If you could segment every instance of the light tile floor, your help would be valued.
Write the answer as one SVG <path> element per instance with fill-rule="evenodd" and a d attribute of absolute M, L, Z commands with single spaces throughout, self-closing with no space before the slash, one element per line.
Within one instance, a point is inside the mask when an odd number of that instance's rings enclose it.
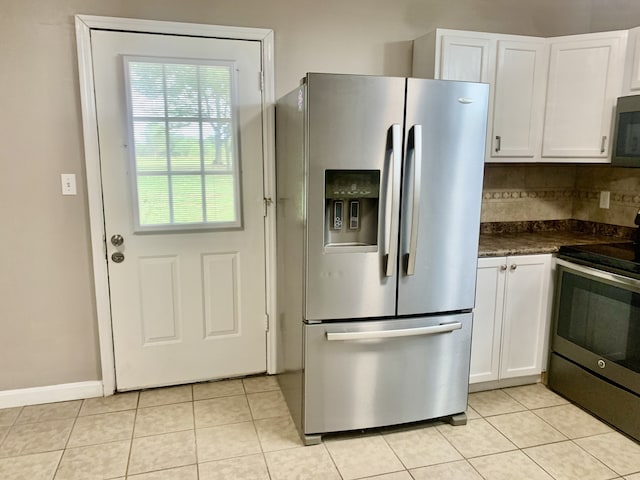
<path fill-rule="evenodd" d="M 108 397 L 0 410 L 0 480 L 73 480 L 112 479 L 125 480 L 303 479 L 464 480 L 468 479 L 503 480 L 571 480 L 640 479 L 640 445 L 624 436 L 547 389 L 541 384 L 476 393 L 469 395 L 468 424 L 456 428 L 441 422 L 428 422 L 401 428 L 387 428 L 359 433 L 327 435 L 321 445 L 302 447 L 274 377 L 261 376 L 120 394 Z"/>

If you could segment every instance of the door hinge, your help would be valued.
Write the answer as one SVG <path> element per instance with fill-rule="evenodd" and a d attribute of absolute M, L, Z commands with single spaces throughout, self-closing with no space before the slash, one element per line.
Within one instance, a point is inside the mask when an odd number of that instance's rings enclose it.
<path fill-rule="evenodd" d="M 268 197 L 263 199 L 264 211 L 263 216 L 266 217 L 268 213 L 268 208 L 272 205 L 273 201 L 270 197 Z"/>
<path fill-rule="evenodd" d="M 270 323 L 269 315 L 267 314 L 266 313 L 264 319 L 264 323 L 265 331 L 267 332 L 269 331 Z"/>
<path fill-rule="evenodd" d="M 262 71 L 259 71 L 259 87 L 260 91 L 263 91 L 264 89 L 264 75 Z"/>

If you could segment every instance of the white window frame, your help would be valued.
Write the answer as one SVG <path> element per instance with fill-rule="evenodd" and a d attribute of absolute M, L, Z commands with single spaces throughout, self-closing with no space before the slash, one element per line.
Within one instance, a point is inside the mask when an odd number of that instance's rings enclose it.
<path fill-rule="evenodd" d="M 85 158 L 92 252 L 92 257 L 101 365 L 103 395 L 112 395 L 115 391 L 115 367 L 111 323 L 111 308 L 109 298 L 107 262 L 104 252 L 106 248 L 99 152 L 91 43 L 91 30 L 127 31 L 141 33 L 153 33 L 255 41 L 260 42 L 263 80 L 263 99 L 262 106 L 265 209 L 266 291 L 267 315 L 272 319 L 276 320 L 275 202 L 270 201 L 275 197 L 275 127 L 274 114 L 275 98 L 274 75 L 274 32 L 268 29 L 222 26 L 84 15 L 75 15 L 75 21 Z M 272 324 L 267 333 L 267 374 L 278 372 L 276 345 L 276 329 Z"/>
<path fill-rule="evenodd" d="M 241 169 L 238 143 L 240 136 L 237 107 L 238 101 L 237 68 L 235 62 L 220 60 L 200 60 L 164 57 L 129 55 L 124 55 L 123 64 L 127 117 L 127 126 L 130 148 L 128 148 L 130 171 L 135 173 L 130 180 L 131 197 L 133 201 L 133 216 L 134 222 L 133 229 L 135 233 L 148 232 L 157 232 L 207 230 L 238 229 L 242 228 L 242 188 L 240 176 Z M 157 224 L 141 224 L 138 182 L 140 174 L 137 169 L 136 146 L 134 135 L 134 118 L 132 106 L 130 73 L 129 62 L 144 62 L 160 64 L 171 64 L 224 66 L 229 69 L 231 76 L 231 89 L 232 115 L 230 120 L 233 139 L 232 167 L 228 173 L 233 177 L 234 196 L 233 201 L 235 212 L 234 220 L 226 222 L 207 222 L 206 217 L 206 200 L 203 187 L 203 222 L 182 223 L 171 221 L 167 223 Z M 173 196 L 171 192 L 171 177 L 175 175 L 190 174 L 196 174 L 196 171 L 190 172 L 173 172 L 173 168 L 168 165 L 166 173 L 169 181 L 169 193 L 170 209 L 173 209 Z M 166 111 L 163 119 L 166 124 L 165 134 L 169 136 L 169 117 Z M 203 117 L 194 118 L 185 118 L 184 121 L 195 122 L 202 122 Z M 200 174 L 203 184 L 206 172 L 201 168 Z M 200 151 L 201 159 L 204 152 Z M 170 157 L 169 149 L 166 155 Z"/>

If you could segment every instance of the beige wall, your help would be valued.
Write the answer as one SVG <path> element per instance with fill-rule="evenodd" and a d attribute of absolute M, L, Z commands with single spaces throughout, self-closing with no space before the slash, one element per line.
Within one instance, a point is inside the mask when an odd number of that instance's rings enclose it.
<path fill-rule="evenodd" d="M 624 28 L 640 25 L 640 4 L 635 0 L 546 0 L 526 1 L 500 0 L 301 0 L 0 0 L 0 159 L 0 206 L 3 222 L 0 255 L 0 390 L 100 379 L 100 370 L 95 307 L 93 302 L 87 203 L 84 176 L 73 14 L 88 14 L 270 28 L 275 31 L 276 87 L 278 96 L 292 89 L 306 71 L 399 75 L 410 74 L 411 40 L 438 26 L 444 27 L 547 36 Z M 78 174 L 78 196 L 61 197 L 59 173 Z"/>

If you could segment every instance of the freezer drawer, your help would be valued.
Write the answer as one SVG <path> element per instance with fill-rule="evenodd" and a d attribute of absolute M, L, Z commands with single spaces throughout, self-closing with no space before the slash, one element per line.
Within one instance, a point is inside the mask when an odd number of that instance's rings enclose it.
<path fill-rule="evenodd" d="M 405 423 L 457 414 L 466 411 L 467 402 L 472 313 L 418 318 L 305 325 L 305 354 L 303 432 L 308 435 Z"/>

